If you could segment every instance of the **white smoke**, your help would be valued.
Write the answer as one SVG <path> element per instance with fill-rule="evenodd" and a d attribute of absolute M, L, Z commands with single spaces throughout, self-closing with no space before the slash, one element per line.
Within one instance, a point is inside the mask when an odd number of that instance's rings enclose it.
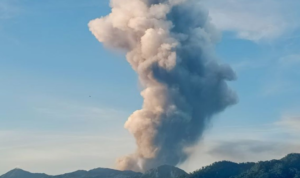
<path fill-rule="evenodd" d="M 111 0 L 112 11 L 108 16 L 93 20 L 89 24 L 89 28 L 98 40 L 108 47 L 127 51 L 127 60 L 138 74 L 140 83 L 143 87 L 141 94 L 144 99 L 144 103 L 142 109 L 135 112 L 130 116 L 124 127 L 136 138 L 137 149 L 135 153 L 118 160 L 118 169 L 127 170 L 144 171 L 165 164 L 176 165 L 188 159 L 188 154 L 184 149 L 197 143 L 211 117 L 236 102 L 236 96 L 227 86 L 226 81 L 235 79 L 235 74 L 229 66 L 219 64 L 214 58 L 213 48 L 215 43 L 219 38 L 218 34 L 211 24 L 206 11 L 194 0 Z"/>

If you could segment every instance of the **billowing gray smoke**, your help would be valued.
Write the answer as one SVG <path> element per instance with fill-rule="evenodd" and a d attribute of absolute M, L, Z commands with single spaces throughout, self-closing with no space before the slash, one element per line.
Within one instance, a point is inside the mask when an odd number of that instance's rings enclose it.
<path fill-rule="evenodd" d="M 135 112 L 130 116 L 124 127 L 135 136 L 137 147 L 136 152 L 118 160 L 119 169 L 127 170 L 144 171 L 164 164 L 176 165 L 186 160 L 188 156 L 186 148 L 194 145 L 201 136 L 207 124 L 213 115 L 223 110 L 236 102 L 236 96 L 228 87 L 226 82 L 235 79 L 235 75 L 230 66 L 219 64 L 215 57 L 213 51 L 214 44 L 218 39 L 218 34 L 210 23 L 208 15 L 195 0 L 111 0 L 112 11 L 108 16 L 90 21 L 89 28 L 98 40 L 108 47 L 127 51 L 127 60 L 138 74 L 140 82 L 143 87 L 141 94 L 144 99 L 144 103 L 142 109 Z"/>

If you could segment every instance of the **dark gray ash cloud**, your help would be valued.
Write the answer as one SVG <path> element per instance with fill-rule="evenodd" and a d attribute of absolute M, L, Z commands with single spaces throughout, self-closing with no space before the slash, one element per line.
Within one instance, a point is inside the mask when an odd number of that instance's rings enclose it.
<path fill-rule="evenodd" d="M 227 81 L 235 80 L 235 75 L 230 66 L 221 64 L 215 59 L 214 46 L 219 38 L 219 34 L 211 24 L 207 13 L 196 0 L 111 0 L 112 12 L 108 16 L 96 19 L 89 23 L 89 28 L 98 40 L 108 47 L 127 51 L 127 60 L 138 74 L 140 83 L 143 87 L 141 94 L 144 99 L 143 109 L 134 112 L 124 126 L 135 137 L 137 146 L 136 152 L 118 160 L 118 167 L 123 170 L 128 169 L 138 171 L 145 171 L 164 164 L 176 165 L 185 161 L 189 155 L 184 149 L 197 143 L 210 120 L 216 114 L 237 102 L 237 96 L 228 88 Z"/>

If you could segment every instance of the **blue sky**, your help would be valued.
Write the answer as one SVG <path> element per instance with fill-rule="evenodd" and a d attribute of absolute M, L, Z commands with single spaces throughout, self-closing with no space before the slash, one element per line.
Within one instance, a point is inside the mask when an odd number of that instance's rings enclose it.
<path fill-rule="evenodd" d="M 36 172 L 45 172 L 51 174 L 57 174 L 82 169 L 91 169 L 97 167 L 114 167 L 114 162 L 118 157 L 131 152 L 135 147 L 133 138 L 122 126 L 131 113 L 141 107 L 142 99 L 139 94 L 139 87 L 136 75 L 124 58 L 124 54 L 104 48 L 89 31 L 87 25 L 90 20 L 110 13 L 109 0 L 90 0 L 86 1 L 74 0 L 0 0 L 0 157 L 0 174 L 17 167 Z M 239 103 L 216 117 L 199 145 L 191 149 L 194 157 L 180 166 L 186 170 L 191 171 L 216 161 L 224 159 L 235 161 L 255 161 L 281 157 L 288 153 L 300 150 L 298 142 L 300 135 L 300 23 L 296 20 L 300 18 L 300 2 L 296 0 L 281 1 L 277 0 L 203 0 L 202 2 L 209 11 L 213 22 L 223 35 L 222 40 L 216 45 L 216 53 L 222 61 L 230 64 L 236 71 L 239 80 L 229 83 L 239 96 Z M 235 145 L 233 148 L 227 145 Z"/>

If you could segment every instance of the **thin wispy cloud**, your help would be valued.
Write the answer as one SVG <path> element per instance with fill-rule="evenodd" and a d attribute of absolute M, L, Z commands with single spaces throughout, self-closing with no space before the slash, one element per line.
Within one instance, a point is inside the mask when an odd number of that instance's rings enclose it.
<path fill-rule="evenodd" d="M 279 59 L 279 65 L 283 67 L 291 67 L 300 66 L 300 54 L 292 54 L 285 56 Z"/>
<path fill-rule="evenodd" d="M 126 118 L 130 113 L 130 111 L 123 110 L 122 108 L 113 108 L 100 103 L 94 104 L 86 102 L 80 101 L 69 100 L 65 99 L 50 97 L 37 96 L 35 97 L 28 97 L 26 102 L 31 108 L 32 113 L 42 119 L 46 119 L 66 121 L 70 121 L 74 122 L 79 121 L 87 121 L 97 123 L 107 121 L 114 121 Z"/>
<path fill-rule="evenodd" d="M 281 36 L 291 32 L 299 27 L 300 23 L 296 20 L 298 10 L 296 7 L 300 5 L 298 1 L 293 0 L 288 2 L 284 1 L 275 0 L 256 0 L 252 1 L 244 0 L 214 0 L 210 1 L 204 1 L 209 8 L 210 14 L 212 18 L 213 23 L 220 29 L 224 31 L 230 31 L 235 32 L 237 37 L 249 40 L 256 41 L 266 41 L 275 39 L 281 37 Z"/>
<path fill-rule="evenodd" d="M 62 102 L 58 102 L 58 103 L 52 105 L 44 106 L 37 106 L 32 109 L 34 109 L 36 113 L 43 115 L 45 117 L 50 117 L 54 119 L 62 119 L 83 120 L 88 121 L 95 120 L 93 121 L 99 120 L 103 121 L 108 120 L 115 120 L 117 119 L 126 117 L 128 114 L 124 111 L 122 111 L 106 107 L 92 106 L 87 106 L 78 104 Z"/>
<path fill-rule="evenodd" d="M 297 53 L 291 53 L 293 54 L 283 55 L 282 56 L 269 61 L 265 67 L 266 74 L 265 78 L 265 82 L 263 82 L 262 88 L 262 92 L 263 96 L 279 96 L 283 94 L 287 95 L 291 94 L 295 94 L 299 93 L 300 86 L 298 81 L 299 81 L 300 74 L 299 70 L 300 64 L 300 55 Z"/>
<path fill-rule="evenodd" d="M 111 156 L 112 154 L 116 158 L 134 148 L 131 138 L 124 135 L 121 137 L 106 137 L 100 134 L 94 133 L 87 133 L 83 134 L 63 132 L 58 133 L 56 132 L 43 132 L 21 131 L 3 131 L 0 134 L 0 156 L 2 161 L 0 163 L 0 171 L 5 172 L 17 167 L 34 172 L 42 171 L 47 173 L 58 174 L 69 172 L 80 169 L 92 169 L 100 166 L 113 168 L 115 163 Z M 1 134 L 5 134 L 5 138 L 1 138 Z M 62 164 L 57 165 L 58 162 Z"/>
<path fill-rule="evenodd" d="M 280 158 L 292 152 L 298 151 L 300 147 L 300 144 L 287 143 L 267 141 L 265 140 L 238 140 L 234 141 L 221 141 L 212 146 L 208 153 L 214 157 L 224 160 L 228 160 L 238 162 L 251 162 L 249 161 L 255 162 L 261 160 L 265 160 L 277 158 Z"/>
<path fill-rule="evenodd" d="M 298 144 L 297 139 L 299 137 L 291 137 L 283 126 L 290 125 L 289 119 L 274 124 L 245 126 L 235 126 L 224 129 L 218 129 L 207 135 L 198 146 L 193 147 L 189 150 L 193 155 L 190 160 L 189 160 L 179 167 L 181 167 L 188 171 L 192 171 L 199 168 L 213 163 L 217 161 L 222 161 L 224 160 L 236 162 L 255 162 L 264 160 L 279 159 L 290 153 L 298 153 L 300 148 L 300 144 Z"/>
<path fill-rule="evenodd" d="M 231 140 L 227 139 L 225 140 L 205 140 L 200 144 L 192 149 L 194 152 L 192 158 L 186 162 L 182 165 L 180 167 L 188 171 L 193 171 L 202 167 L 202 166 L 206 166 L 215 162 L 224 160 L 236 162 L 240 163 L 243 162 L 255 162 L 259 161 L 275 159 L 279 159 L 285 156 L 290 153 L 299 153 L 300 146 L 297 142 L 281 141 L 273 141 L 257 139 L 241 139 Z"/>
<path fill-rule="evenodd" d="M 284 115 L 283 115 L 280 121 L 276 122 L 276 125 L 280 126 L 284 128 L 288 131 L 290 131 L 294 133 L 299 133 L 300 131 L 300 114 L 286 114 Z"/>
<path fill-rule="evenodd" d="M 274 80 L 270 80 L 264 84 L 262 91 L 262 96 L 266 97 L 282 95 L 283 94 L 291 93 L 291 92 L 295 91 L 294 84 L 293 82 L 287 81 L 283 79 L 281 78 L 283 77 L 275 78 L 274 76 Z"/>

